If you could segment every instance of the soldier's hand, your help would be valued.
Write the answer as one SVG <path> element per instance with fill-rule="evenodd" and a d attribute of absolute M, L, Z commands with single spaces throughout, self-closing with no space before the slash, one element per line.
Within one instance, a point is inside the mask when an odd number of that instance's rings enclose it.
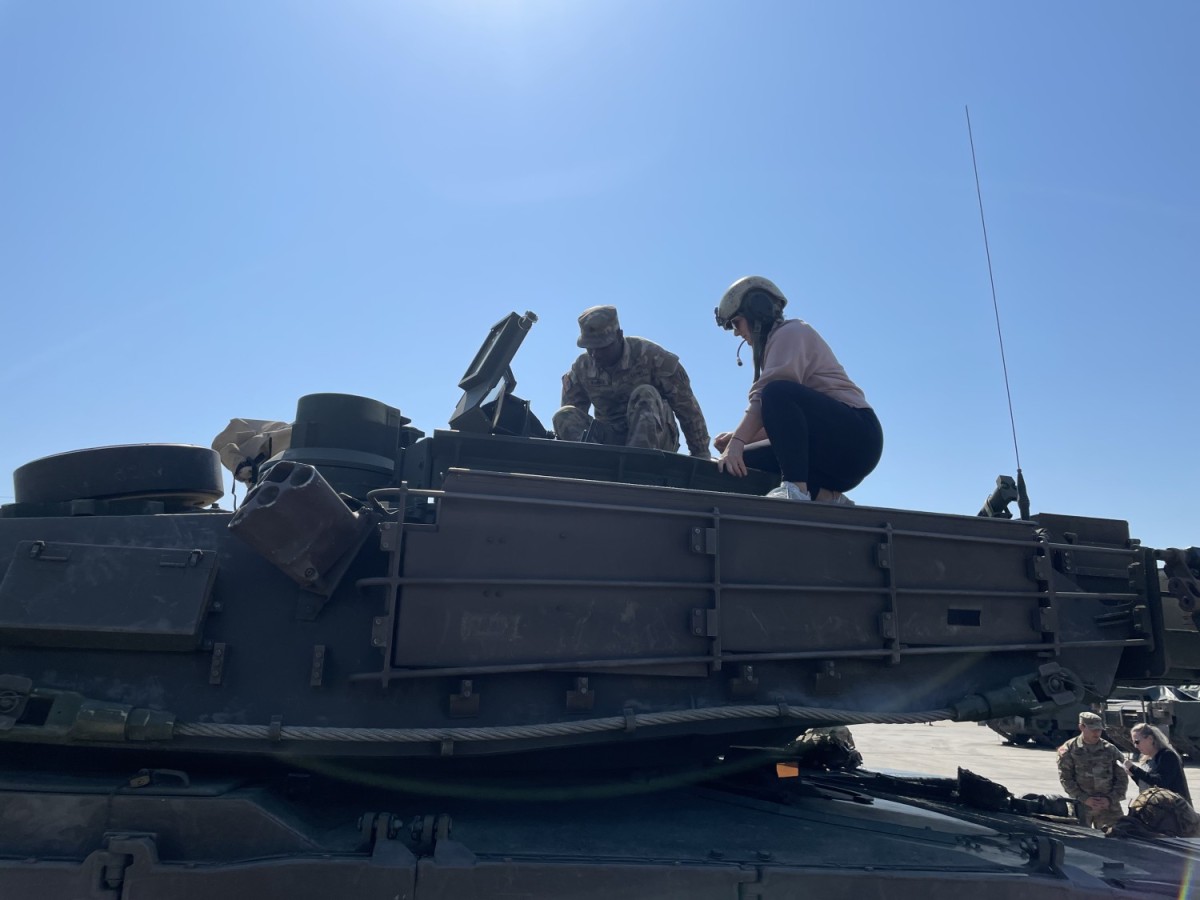
<path fill-rule="evenodd" d="M 732 436 L 732 432 L 722 432 L 713 439 L 713 444 L 717 451 L 720 452 L 724 451 Z"/>

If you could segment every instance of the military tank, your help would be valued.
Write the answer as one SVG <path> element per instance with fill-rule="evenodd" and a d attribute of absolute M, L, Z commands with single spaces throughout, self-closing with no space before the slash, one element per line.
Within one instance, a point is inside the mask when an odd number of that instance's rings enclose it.
<path fill-rule="evenodd" d="M 1091 704 L 1081 703 L 1029 715 L 1014 715 L 986 720 L 984 724 L 1004 739 L 1005 743 L 1016 746 L 1057 747 L 1078 733 L 1078 716 L 1081 712 L 1094 711 Z"/>
<path fill-rule="evenodd" d="M 1157 726 L 1169 737 L 1174 747 L 1183 755 L 1193 760 L 1200 758 L 1200 685 L 1153 685 L 1141 687 L 1115 687 L 1110 697 L 1102 704 L 1081 704 L 1027 716 L 1012 716 L 987 720 L 986 725 L 1014 746 L 1056 747 L 1077 733 L 1078 713 L 1086 711 L 1098 712 L 1104 718 L 1106 738 L 1129 754 L 1138 752 L 1130 740 L 1129 731 L 1136 723 L 1143 722 Z"/>
<path fill-rule="evenodd" d="M 1144 722 L 1157 726 L 1167 735 L 1176 750 L 1193 761 L 1200 759 L 1200 685 L 1154 685 L 1144 688 L 1118 693 L 1105 704 L 1102 710 L 1106 731 L 1111 741 L 1130 754 L 1138 752 L 1131 742 L 1129 733 L 1134 724 Z"/>
<path fill-rule="evenodd" d="M 605 896 L 634 882 L 652 896 L 857 896 L 887 886 L 900 897 L 977 890 L 986 896 L 1131 896 L 1179 885 L 1180 867 L 1136 847 L 1064 862 L 1068 839 L 1004 820 L 970 821 L 947 811 L 956 791 L 904 790 L 861 774 L 815 773 L 785 784 L 775 766 L 797 756 L 793 739 L 806 727 L 1032 715 L 1107 695 L 1114 682 L 1200 680 L 1194 608 L 1198 552 L 1141 547 L 1121 521 L 1043 513 L 1021 520 L 769 500 L 766 473 L 731 479 L 709 462 L 664 452 L 555 441 L 516 390 L 511 362 L 537 316 L 512 313 L 493 327 L 458 384 L 464 393 L 446 429 L 426 435 L 391 405 L 369 398 L 321 393 L 301 398 L 287 440 L 233 465 L 250 490 L 236 511 L 217 508 L 224 481 L 216 451 L 183 445 L 133 445 L 70 452 L 33 461 L 14 472 L 15 502 L 0 508 L 0 733 L 5 778 L 0 828 L 0 894 L 65 896 L 343 896 Z M 1171 570 L 1174 598 L 1160 592 L 1159 563 Z M 845 838 L 866 827 L 868 844 Z"/>

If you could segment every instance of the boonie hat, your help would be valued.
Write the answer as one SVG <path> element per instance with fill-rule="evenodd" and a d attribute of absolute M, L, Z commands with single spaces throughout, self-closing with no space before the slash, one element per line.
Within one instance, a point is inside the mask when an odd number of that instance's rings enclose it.
<path fill-rule="evenodd" d="M 580 337 L 577 341 L 577 346 L 587 349 L 599 349 L 613 344 L 619 337 L 620 327 L 616 307 L 609 305 L 590 307 L 579 316 Z"/>
<path fill-rule="evenodd" d="M 1079 723 L 1089 728 L 1103 728 L 1103 722 L 1100 716 L 1093 712 L 1082 712 L 1079 717 Z"/>

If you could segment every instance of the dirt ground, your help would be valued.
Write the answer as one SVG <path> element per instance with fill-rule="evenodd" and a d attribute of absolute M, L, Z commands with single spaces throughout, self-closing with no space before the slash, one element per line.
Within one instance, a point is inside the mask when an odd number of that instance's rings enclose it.
<path fill-rule="evenodd" d="M 1028 793 L 1063 794 L 1057 775 L 1055 750 L 1048 748 L 1006 745 L 1001 736 L 987 727 L 971 723 L 938 722 L 930 725 L 858 725 L 851 728 L 857 747 L 864 757 L 864 769 L 955 777 L 960 766 L 1005 786 L 1016 796 Z M 1189 764 L 1185 770 L 1193 797 L 1200 797 L 1200 768 Z M 1136 797 L 1136 788 L 1131 784 L 1127 799 Z"/>

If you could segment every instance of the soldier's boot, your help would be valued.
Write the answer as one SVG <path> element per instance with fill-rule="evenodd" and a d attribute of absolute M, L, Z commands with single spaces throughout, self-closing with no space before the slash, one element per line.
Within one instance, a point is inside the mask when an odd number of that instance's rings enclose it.
<path fill-rule="evenodd" d="M 679 436 L 674 416 L 670 408 L 656 389 L 648 385 L 640 385 L 632 391 L 627 408 L 628 436 L 626 446 L 677 452 L 679 448 Z"/>

